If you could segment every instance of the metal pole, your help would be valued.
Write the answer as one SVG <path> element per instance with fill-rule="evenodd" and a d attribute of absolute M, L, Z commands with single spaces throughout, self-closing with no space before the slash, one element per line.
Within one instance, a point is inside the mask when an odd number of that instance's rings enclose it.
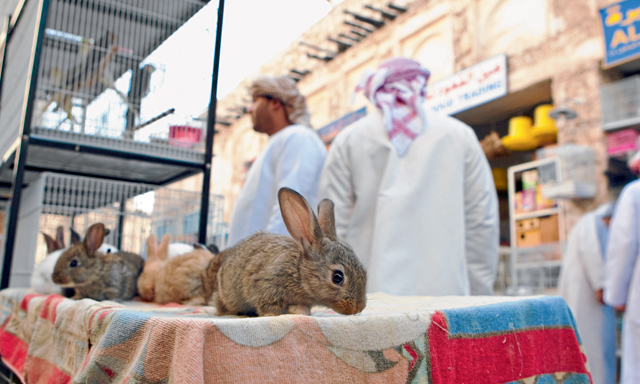
<path fill-rule="evenodd" d="M 34 46 L 31 57 L 31 65 L 28 83 L 26 89 L 26 94 L 21 124 L 20 141 L 16 154 L 14 162 L 14 167 L 13 180 L 11 192 L 11 202 L 7 227 L 7 235 L 5 241 L 5 248 L 3 264 L 2 275 L 0 282 L 0 289 L 4 289 L 8 287 L 11 273 L 11 269 L 14 251 L 15 237 L 17 230 L 19 209 L 25 171 L 33 110 L 35 99 L 37 80 L 44 34 L 49 6 L 49 0 L 41 0 L 39 5 L 38 18 L 36 24 L 38 29 L 34 38 Z"/>
<path fill-rule="evenodd" d="M 122 242 L 123 232 L 124 220 L 126 212 L 126 196 L 124 193 L 120 200 L 119 214 L 117 228 L 117 237 L 116 246 L 120 251 L 122 248 Z"/>
<path fill-rule="evenodd" d="M 205 149 L 205 163 L 203 167 L 203 181 L 201 199 L 201 204 L 198 241 L 203 244 L 206 244 L 207 229 L 210 198 L 211 171 L 211 167 L 213 155 L 213 146 L 217 100 L 217 91 L 220 53 L 224 6 L 224 0 L 219 0 L 215 47 L 214 54 L 212 84 L 210 102 L 208 112 L 207 127 Z"/>

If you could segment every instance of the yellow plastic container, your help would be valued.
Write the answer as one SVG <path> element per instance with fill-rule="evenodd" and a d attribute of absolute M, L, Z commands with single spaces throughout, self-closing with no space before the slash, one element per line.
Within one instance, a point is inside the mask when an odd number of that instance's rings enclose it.
<path fill-rule="evenodd" d="M 503 168 L 493 168 L 492 171 L 494 181 L 496 189 L 499 192 L 503 192 L 508 190 L 507 170 Z"/>
<path fill-rule="evenodd" d="M 514 151 L 526 151 L 535 149 L 539 146 L 539 142 L 531 135 L 532 123 L 532 119 L 525 116 L 518 116 L 510 119 L 509 122 L 509 134 L 501 139 L 503 145 L 506 149 Z"/>
<path fill-rule="evenodd" d="M 549 116 L 549 112 L 553 109 L 553 105 L 549 104 L 544 104 L 535 108 L 534 113 L 534 125 L 531 131 L 532 137 L 542 144 L 556 143 L 558 132 L 553 119 Z"/>

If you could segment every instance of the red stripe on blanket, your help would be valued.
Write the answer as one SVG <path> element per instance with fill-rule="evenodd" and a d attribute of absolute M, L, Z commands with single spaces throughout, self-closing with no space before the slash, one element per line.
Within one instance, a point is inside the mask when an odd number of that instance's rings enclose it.
<path fill-rule="evenodd" d="M 28 304 L 32 298 L 33 299 L 35 297 L 41 297 L 44 295 L 34 293 L 30 293 L 25 295 L 20 303 L 20 308 L 25 311 L 29 310 L 28 309 Z"/>
<path fill-rule="evenodd" d="M 59 369 L 55 364 L 43 359 L 38 358 L 30 355 L 25 366 L 26 378 L 29 383 L 46 384 L 66 384 L 71 382 L 71 378 Z"/>
<path fill-rule="evenodd" d="M 9 333 L 2 329 L 0 332 L 0 354 L 4 360 L 5 360 L 20 374 L 24 371 L 24 367 L 28 351 L 28 345 L 16 336 Z"/>
<path fill-rule="evenodd" d="M 466 383 L 482 384 L 503 383 L 514 381 L 540 374 L 549 374 L 560 372 L 588 373 L 585 366 L 585 359 L 579 348 L 579 344 L 572 328 L 504 332 L 503 334 L 485 337 L 450 339 L 446 320 L 442 312 L 435 312 L 428 330 L 430 356 L 433 384 Z"/>
<path fill-rule="evenodd" d="M 413 360 L 411 362 L 409 368 L 409 372 L 411 372 L 417 360 L 418 355 L 417 354 L 411 347 L 409 344 L 405 344 L 404 346 L 405 350 L 409 353 Z"/>
<path fill-rule="evenodd" d="M 49 295 L 45 300 L 40 310 L 39 317 L 44 319 L 55 325 L 57 307 L 60 302 L 64 300 L 64 297 L 57 295 Z"/>

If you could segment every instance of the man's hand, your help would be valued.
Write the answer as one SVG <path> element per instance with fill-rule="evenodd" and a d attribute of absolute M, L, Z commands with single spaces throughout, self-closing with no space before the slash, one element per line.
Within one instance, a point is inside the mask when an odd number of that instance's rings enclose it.
<path fill-rule="evenodd" d="M 603 298 L 603 289 L 600 289 L 595 291 L 595 295 L 596 301 L 602 305 L 605 305 Z"/>
<path fill-rule="evenodd" d="M 626 305 L 620 305 L 622 306 L 618 306 L 614 307 L 614 309 L 620 312 L 624 312 L 626 309 Z"/>

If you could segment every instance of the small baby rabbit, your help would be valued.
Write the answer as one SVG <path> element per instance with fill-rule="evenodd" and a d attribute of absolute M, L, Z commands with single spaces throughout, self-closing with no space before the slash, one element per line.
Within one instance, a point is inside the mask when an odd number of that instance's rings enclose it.
<path fill-rule="evenodd" d="M 245 313 L 256 313 L 260 316 L 273 316 L 286 313 L 309 314 L 311 305 L 319 304 L 329 307 L 342 314 L 356 314 L 362 311 L 366 304 L 366 271 L 351 248 L 338 240 L 335 231 L 334 204 L 326 198 L 318 205 L 319 221 L 315 216 L 311 207 L 301 195 L 289 188 L 281 188 L 277 194 L 284 223 L 292 237 L 263 232 L 259 232 L 217 255 L 208 266 L 204 276 L 206 292 L 215 303 L 218 315 Z"/>
<path fill-rule="evenodd" d="M 39 263 L 35 267 L 31 277 L 31 287 L 35 292 L 43 294 L 57 294 L 70 297 L 74 294 L 73 288 L 64 288 L 56 284 L 52 280 L 52 274 L 59 258 L 66 249 L 64 242 L 64 231 L 62 226 L 59 226 L 56 231 L 56 238 L 54 239 L 42 232 L 47 246 L 47 256 Z M 118 252 L 118 248 L 104 242 L 97 251 L 101 253 Z M 71 240 L 72 244 L 81 243 L 82 241 L 79 235 L 71 228 Z M 106 232 L 108 235 L 109 231 L 107 228 Z"/>
<path fill-rule="evenodd" d="M 206 267 L 213 257 L 213 254 L 206 250 L 191 248 L 190 252 L 172 257 L 171 252 L 170 235 L 166 233 L 163 237 L 159 246 L 157 244 L 157 236 L 151 235 L 147 241 L 147 260 L 142 273 L 138 279 L 138 288 L 140 297 L 144 300 L 164 304 L 173 302 L 182 304 L 197 305 L 205 304 L 202 285 L 202 275 Z"/>
<path fill-rule="evenodd" d="M 155 298 L 155 289 L 157 276 L 168 260 L 168 249 L 170 238 L 170 234 L 165 234 L 162 239 L 160 245 L 157 244 L 157 235 L 153 234 L 147 238 L 147 258 L 142 272 L 138 278 L 137 283 L 138 294 L 142 300 L 153 302 Z"/>
<path fill-rule="evenodd" d="M 154 302 L 159 304 L 176 303 L 188 305 L 205 305 L 207 301 L 204 294 L 203 277 L 203 273 L 214 256 L 209 250 L 196 249 L 191 252 L 168 260 L 157 276 L 155 292 L 156 293 Z"/>
<path fill-rule="evenodd" d="M 122 251 L 115 253 L 109 253 L 105 254 L 98 251 L 103 242 L 107 230 L 101 222 L 93 225 L 88 229 L 83 242 L 72 246 L 61 255 L 55 267 L 52 277 L 53 282 L 64 287 L 74 287 L 76 292 L 72 299 L 79 299 L 87 297 L 96 300 L 127 300 L 136 295 L 136 281 L 143 267 L 144 261 L 139 255 Z"/>

